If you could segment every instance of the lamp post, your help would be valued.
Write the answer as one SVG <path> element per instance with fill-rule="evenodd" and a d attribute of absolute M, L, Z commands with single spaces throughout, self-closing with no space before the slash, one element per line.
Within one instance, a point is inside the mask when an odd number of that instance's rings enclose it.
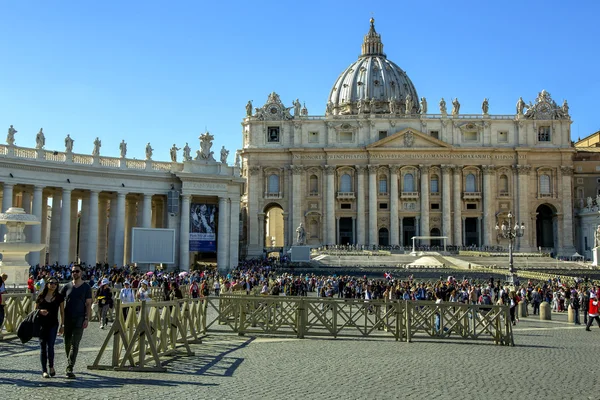
<path fill-rule="evenodd" d="M 513 216 L 510 210 L 507 216 L 507 220 L 503 221 L 501 227 L 496 223 L 495 229 L 498 240 L 503 239 L 509 239 L 509 271 L 510 277 L 509 279 L 511 283 L 515 283 L 515 275 L 516 275 L 513 263 L 513 246 L 515 238 L 524 236 L 525 227 L 523 222 L 519 227 L 519 222 L 515 222 L 513 227 Z"/>

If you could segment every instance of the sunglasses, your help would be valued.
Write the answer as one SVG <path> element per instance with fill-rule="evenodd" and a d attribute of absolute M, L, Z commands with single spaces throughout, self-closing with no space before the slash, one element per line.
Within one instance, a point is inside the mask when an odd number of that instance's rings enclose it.
<path fill-rule="evenodd" d="M 57 282 L 53 282 L 55 281 L 51 282 L 48 282 L 49 285 L 56 285 L 59 283 Z"/>
<path fill-rule="evenodd" d="M 81 271 L 79 270 L 73 270 L 70 272 L 75 273 L 81 273 Z"/>

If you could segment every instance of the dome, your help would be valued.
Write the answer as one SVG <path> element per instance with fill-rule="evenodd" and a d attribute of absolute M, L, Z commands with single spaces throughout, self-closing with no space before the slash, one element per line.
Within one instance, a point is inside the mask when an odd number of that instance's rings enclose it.
<path fill-rule="evenodd" d="M 384 114 L 414 114 L 419 112 L 419 99 L 415 88 L 405 71 L 388 59 L 383 51 L 383 46 L 380 35 L 375 31 L 374 18 L 370 19 L 371 24 L 369 32 L 365 35 L 362 47 L 362 52 L 358 59 L 341 73 L 330 92 L 327 108 L 327 114 L 337 115 L 371 113 Z M 406 112 L 406 104 L 409 104 L 410 112 Z"/>

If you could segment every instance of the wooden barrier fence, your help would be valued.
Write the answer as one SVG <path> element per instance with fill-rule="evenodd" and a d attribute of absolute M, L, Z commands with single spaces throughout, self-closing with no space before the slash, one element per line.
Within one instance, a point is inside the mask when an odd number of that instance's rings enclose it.
<path fill-rule="evenodd" d="M 4 294 L 2 295 L 4 306 L 5 317 L 2 326 L 0 326 L 0 340 L 7 340 L 16 338 L 16 332 L 19 325 L 28 314 L 34 309 L 35 303 L 35 295 L 28 293 L 17 293 L 15 294 Z M 2 332 L 3 326 L 5 330 L 3 334 Z"/>

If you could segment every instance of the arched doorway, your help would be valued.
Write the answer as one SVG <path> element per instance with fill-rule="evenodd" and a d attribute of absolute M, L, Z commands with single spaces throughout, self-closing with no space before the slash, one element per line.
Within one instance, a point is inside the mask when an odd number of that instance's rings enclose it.
<path fill-rule="evenodd" d="M 378 240 L 379 246 L 389 246 L 389 232 L 387 228 L 381 228 L 379 231 L 379 236 Z"/>
<path fill-rule="evenodd" d="M 543 204 L 537 208 L 536 225 L 536 235 L 537 241 L 536 246 L 544 248 L 555 248 L 554 221 L 556 215 L 553 209 L 549 205 Z"/>
<path fill-rule="evenodd" d="M 441 247 L 442 245 L 442 241 L 439 239 L 431 239 L 431 241 L 430 242 L 432 247 L 435 246 Z M 441 233 L 439 229 L 437 228 L 433 228 L 430 232 L 430 236 L 441 236 Z"/>
<path fill-rule="evenodd" d="M 265 230 L 264 247 L 267 248 L 284 247 L 284 232 L 283 209 L 277 204 L 269 204 L 265 209 Z"/>

